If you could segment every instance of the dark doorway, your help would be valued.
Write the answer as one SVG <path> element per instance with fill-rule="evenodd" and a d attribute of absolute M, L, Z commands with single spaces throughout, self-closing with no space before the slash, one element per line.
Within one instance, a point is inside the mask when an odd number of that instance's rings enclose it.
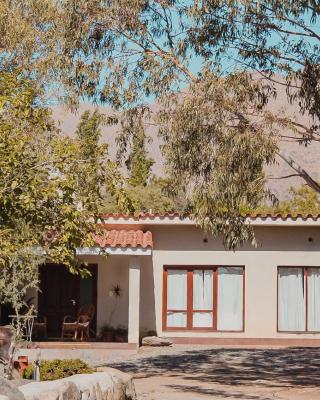
<path fill-rule="evenodd" d="M 80 307 L 87 304 L 92 304 L 97 308 L 97 265 L 90 265 L 86 268 L 91 272 L 91 276 L 86 278 L 81 278 L 80 276 L 71 274 L 64 265 L 46 264 L 40 268 L 40 286 L 41 292 L 39 293 L 38 302 L 39 316 L 47 316 L 47 333 L 50 338 L 59 338 L 61 334 L 62 323 L 63 319 L 66 315 L 76 317 Z M 96 330 L 96 316 L 90 329 Z"/>
<path fill-rule="evenodd" d="M 1 304 L 0 309 L 0 325 L 7 325 L 11 324 L 12 320 L 9 316 L 15 314 L 15 312 L 13 308 L 10 304 Z"/>

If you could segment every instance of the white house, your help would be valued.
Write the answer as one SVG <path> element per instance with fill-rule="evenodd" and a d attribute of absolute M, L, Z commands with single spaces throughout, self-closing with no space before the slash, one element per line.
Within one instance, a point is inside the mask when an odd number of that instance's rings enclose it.
<path fill-rule="evenodd" d="M 97 247 L 79 249 L 79 255 L 91 265 L 92 277 L 88 279 L 74 279 L 62 266 L 46 265 L 41 271 L 42 292 L 38 299 L 38 313 L 47 315 L 49 335 L 59 335 L 62 316 L 70 311 L 70 307 L 78 307 L 82 304 L 93 303 L 96 307 L 96 332 L 105 325 L 120 326 L 128 329 L 128 343 L 137 344 L 142 335 L 153 333 L 170 338 L 176 343 L 235 344 L 280 344 L 297 345 L 320 344 L 320 216 L 283 216 L 259 215 L 248 218 L 247 222 L 253 225 L 259 246 L 255 248 L 248 244 L 235 251 L 227 251 L 223 246 L 220 239 L 207 236 L 189 217 L 181 217 L 177 214 L 144 214 L 137 218 L 121 215 L 107 215 L 102 218 L 103 234 L 96 238 Z M 101 255 L 101 247 L 107 252 L 109 256 Z"/>

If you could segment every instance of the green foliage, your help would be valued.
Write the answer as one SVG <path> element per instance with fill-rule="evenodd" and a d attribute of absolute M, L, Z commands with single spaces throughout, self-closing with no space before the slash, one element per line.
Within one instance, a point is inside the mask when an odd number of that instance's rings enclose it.
<path fill-rule="evenodd" d="M 54 360 L 46 361 L 41 361 L 40 372 L 41 381 L 49 381 L 66 378 L 78 374 L 90 374 L 95 372 L 95 370 L 89 367 L 86 363 L 79 359 L 58 359 Z M 32 379 L 33 375 L 34 367 L 31 363 L 24 372 L 23 379 Z"/>
<path fill-rule="evenodd" d="M 130 200 L 134 209 L 134 214 L 138 214 L 142 212 L 157 212 L 161 213 L 168 212 L 186 212 L 188 209 L 188 205 L 184 196 L 182 193 L 175 190 L 170 189 L 172 184 L 167 180 L 160 178 L 153 177 L 146 186 L 138 185 L 140 186 L 132 186 L 128 183 L 125 188 L 126 195 Z M 111 196 L 105 198 L 104 204 L 101 208 L 101 213 L 112 213 L 125 212 L 125 209 L 115 202 L 117 201 Z"/>
<path fill-rule="evenodd" d="M 125 162 L 129 175 L 128 183 L 132 186 L 146 186 L 151 176 L 151 168 L 154 163 L 153 159 L 149 157 L 146 148 L 146 144 L 147 138 L 144 127 L 144 123 L 148 118 L 148 109 L 144 107 L 136 108 L 123 112 L 120 118 L 121 129 L 120 134 L 117 139 L 117 142 L 119 146 L 118 153 L 118 160 L 121 161 L 129 148 L 129 156 Z M 130 143 L 126 140 L 130 135 Z"/>
<path fill-rule="evenodd" d="M 111 163 L 107 158 L 107 144 L 100 144 L 101 134 L 100 125 L 104 123 L 105 121 L 104 115 L 100 114 L 96 109 L 92 114 L 88 111 L 85 111 L 82 115 L 76 131 L 76 135 L 79 143 L 79 158 L 81 161 L 78 166 L 79 185 L 82 190 L 83 207 L 95 214 L 97 211 L 98 207 L 102 200 L 102 195 L 101 191 L 105 188 L 105 184 L 108 180 L 105 174 L 112 171 L 107 170 L 107 166 L 111 167 Z"/>
<path fill-rule="evenodd" d="M 39 281 L 38 270 L 40 264 L 44 262 L 44 257 L 32 249 L 25 249 L 23 248 L 10 255 L 8 253 L 5 258 L 1 260 L 0 275 L 0 303 L 10 303 L 13 307 L 15 316 L 17 317 L 22 314 L 27 315 L 35 312 L 32 302 L 30 303 L 26 301 L 26 296 L 30 290 L 37 290 Z M 26 320 L 18 318 L 12 321 L 14 328 L 14 340 L 18 342 L 21 338 L 25 327 Z"/>
<path fill-rule="evenodd" d="M 98 126 L 102 117 L 96 112 L 91 116 L 87 113 L 82 117 L 77 133 L 77 139 L 61 136 L 52 123 L 48 110 L 36 105 L 37 95 L 31 83 L 25 81 L 17 75 L 1 73 L 0 78 L 0 210 L 0 264 L 5 255 L 15 253 L 18 249 L 34 246 L 41 246 L 52 261 L 66 264 L 72 271 L 76 273 L 75 249 L 90 241 L 90 233 L 94 227 L 88 218 L 98 207 L 102 189 L 122 198 L 121 177 L 115 165 L 107 158 L 106 147 L 98 143 L 99 135 Z"/>
<path fill-rule="evenodd" d="M 143 139 L 142 131 L 148 123 L 159 125 L 164 143 L 164 151 L 170 179 L 174 181 L 176 192 L 183 192 L 199 224 L 216 235 L 223 234 L 226 247 L 233 248 L 246 240 L 254 240 L 253 233 L 238 214 L 243 207 L 256 208 L 271 196 L 265 186 L 264 165 L 274 163 L 277 154 L 316 191 L 320 193 L 320 187 L 314 179 L 292 159 L 280 153 L 277 145 L 284 128 L 290 132 L 287 139 L 307 143 L 319 139 L 319 59 L 320 34 L 319 29 L 320 8 L 317 1 L 291 1 L 253 0 L 229 1 L 212 0 L 200 1 L 112 0 L 107 2 L 82 0 L 72 1 L 26 0 L 23 8 L 20 1 L 4 0 L 0 7 L 0 30 L 3 71 L 17 66 L 22 68 L 24 76 L 34 79 L 37 85 L 50 84 L 54 89 L 61 88 L 60 93 L 72 105 L 76 105 L 80 95 L 112 105 L 115 109 L 126 109 L 122 126 L 121 151 L 129 143 Z M 279 87 L 286 86 L 288 99 L 315 120 L 312 126 L 306 126 L 299 120 L 264 110 L 268 100 L 277 94 L 277 88 L 273 86 L 279 72 L 285 76 Z M 131 147 L 136 152 L 131 169 L 133 176 L 131 186 L 143 186 L 150 167 L 141 149 Z M 135 207 L 125 195 L 127 189 L 113 184 L 116 206 L 134 211 Z M 146 97 L 156 101 L 157 108 L 148 110 L 144 103 Z M 266 80 L 253 79 L 248 71 L 254 71 Z"/>
<path fill-rule="evenodd" d="M 82 118 L 75 138 L 62 136 L 52 123 L 49 110 L 41 105 L 41 95 L 32 82 L 23 78 L 19 72 L 11 73 L 0 72 L 0 302 L 11 303 L 17 318 L 26 305 L 25 296 L 29 289 L 38 290 L 38 266 L 48 258 L 52 262 L 63 263 L 72 273 L 87 273 L 76 254 L 77 248 L 92 243 L 91 233 L 95 229 L 94 218 L 102 200 L 101 192 L 107 192 L 114 196 L 127 212 L 132 211 L 131 203 L 122 187 L 122 179 L 116 165 L 108 159 L 106 146 L 98 144 L 99 134 L 98 126 L 102 118 L 96 111 L 91 117 L 87 112 Z M 18 324 L 16 331 L 17 337 L 21 336 L 22 327 Z"/>
<path fill-rule="evenodd" d="M 52 123 L 48 110 L 37 106 L 37 94 L 31 83 L 24 80 L 17 75 L 1 73 L 0 78 L 0 183 L 1 187 L 0 196 L 0 264 L 4 265 L 10 257 L 22 249 L 41 246 L 52 260 L 63 262 L 73 269 L 75 265 L 74 254 L 74 249 L 79 246 L 88 235 L 91 226 L 86 220 L 87 216 L 86 212 L 81 213 L 79 206 L 83 202 L 75 167 L 79 161 L 77 143 L 71 139 L 60 137 Z M 50 241 L 46 233 L 51 233 Z"/>
<path fill-rule="evenodd" d="M 147 151 L 145 147 L 145 132 L 142 130 L 139 134 L 133 138 L 133 142 L 132 149 L 129 156 L 128 160 L 126 161 L 126 165 L 130 173 L 128 183 L 134 187 L 139 186 L 146 186 L 151 173 L 151 168 L 154 163 L 154 160 L 148 157 Z"/>
<path fill-rule="evenodd" d="M 173 110 L 170 105 L 160 113 L 161 133 L 165 141 L 164 148 L 170 175 L 177 186 L 184 192 L 191 203 L 191 210 L 194 217 L 204 229 L 209 230 L 215 235 L 222 234 L 226 247 L 233 248 L 248 240 L 254 242 L 253 228 L 244 224 L 241 212 L 244 203 L 255 209 L 269 194 L 265 186 L 266 179 L 263 166 L 273 163 L 277 146 L 277 130 L 271 118 L 262 114 L 259 124 L 253 124 L 242 115 L 247 115 L 252 107 L 259 109 L 263 104 L 263 100 L 258 96 L 259 88 L 254 85 L 247 74 L 232 74 L 224 79 L 208 71 L 203 75 L 202 82 L 191 84 L 189 90 L 193 95 L 183 97 L 177 100 Z"/>
<path fill-rule="evenodd" d="M 257 211 L 262 212 L 286 214 L 294 214 L 292 215 L 301 214 L 306 215 L 311 214 L 316 215 L 320 214 L 320 195 L 310 188 L 305 185 L 297 189 L 291 188 L 289 192 L 289 198 L 280 202 L 272 207 L 269 206 L 259 207 Z"/>

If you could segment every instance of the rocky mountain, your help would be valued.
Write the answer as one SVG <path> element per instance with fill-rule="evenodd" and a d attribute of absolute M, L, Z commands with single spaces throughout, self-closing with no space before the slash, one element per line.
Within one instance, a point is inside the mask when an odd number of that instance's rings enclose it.
<path fill-rule="evenodd" d="M 281 151 L 285 154 L 290 156 L 305 169 L 311 174 L 314 179 L 320 180 L 320 161 L 319 157 L 320 151 L 320 143 L 316 142 L 306 147 L 303 145 L 290 141 L 283 140 L 279 144 Z M 300 177 L 294 177 L 283 179 L 280 178 L 293 173 L 292 169 L 281 159 L 277 159 L 276 164 L 267 168 L 268 180 L 268 185 L 280 200 L 286 197 L 291 186 L 298 187 L 305 183 Z M 76 113 L 72 113 L 63 107 L 52 107 L 53 119 L 58 123 L 62 132 L 69 135 L 73 135 L 82 113 L 86 110 L 94 110 L 96 107 L 88 103 L 82 103 Z M 280 112 L 294 118 L 301 123 L 310 124 L 308 117 L 301 115 L 296 105 L 293 105 L 288 102 L 284 85 L 278 86 L 278 94 L 277 98 L 270 101 L 268 107 L 271 111 Z M 160 146 L 161 142 L 157 135 L 156 128 L 150 128 L 147 134 L 153 139 L 148 145 L 148 150 L 152 158 L 156 161 L 153 167 L 153 172 L 158 175 L 164 174 L 164 161 L 161 152 Z M 112 158 L 114 158 L 116 153 L 116 139 L 118 128 L 117 126 L 106 126 L 102 128 L 103 136 L 103 141 L 109 144 L 109 151 Z M 108 115 L 111 115 L 111 110 L 104 107 L 99 107 L 100 111 Z M 282 135 L 290 135 L 290 132 L 284 130 Z"/>

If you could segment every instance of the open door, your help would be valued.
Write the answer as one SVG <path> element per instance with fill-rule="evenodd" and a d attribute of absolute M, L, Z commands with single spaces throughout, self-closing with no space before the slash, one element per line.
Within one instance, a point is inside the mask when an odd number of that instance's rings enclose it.
<path fill-rule="evenodd" d="M 71 274 L 64 265 L 46 264 L 40 267 L 40 287 L 41 291 L 38 297 L 38 315 L 47 317 L 47 327 L 48 337 L 53 338 L 59 338 L 61 334 L 62 323 L 64 316 L 68 315 L 76 317 L 80 307 L 86 304 L 93 304 L 97 309 L 97 265 L 89 265 L 87 268 L 91 271 L 91 276 L 86 278 L 81 278 L 80 276 Z M 96 330 L 96 315 L 90 329 Z"/>

